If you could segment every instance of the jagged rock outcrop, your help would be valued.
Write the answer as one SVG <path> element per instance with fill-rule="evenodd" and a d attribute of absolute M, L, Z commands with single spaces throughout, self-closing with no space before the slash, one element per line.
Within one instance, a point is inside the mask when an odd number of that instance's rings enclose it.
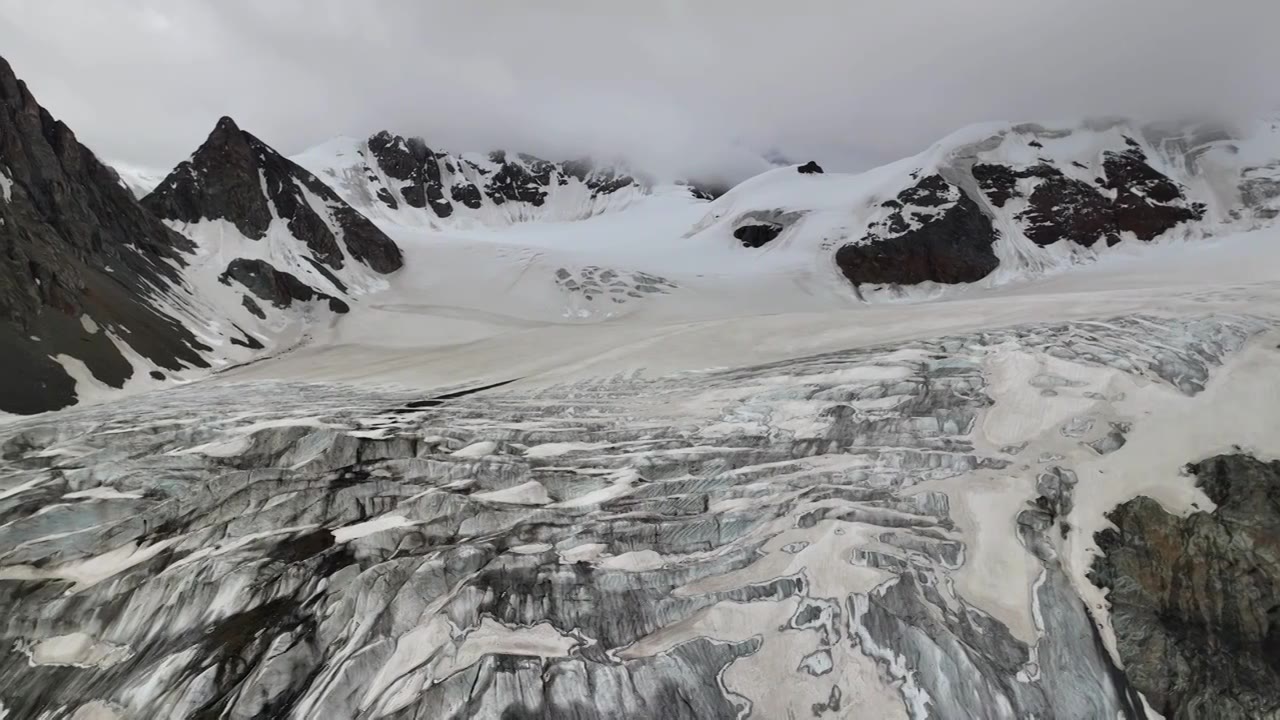
<path fill-rule="evenodd" d="M 835 254 L 835 261 L 844 275 L 854 284 L 892 284 L 907 285 L 925 282 L 958 283 L 978 281 L 993 271 L 999 264 L 993 247 L 998 237 L 990 219 L 964 191 L 935 174 L 927 176 L 882 204 L 892 212 L 870 228 L 868 233 L 860 242 L 843 245 Z"/>
<path fill-rule="evenodd" d="M 797 167 L 797 171 L 802 174 L 823 174 L 824 170 L 816 161 L 810 161 Z"/>
<path fill-rule="evenodd" d="M 193 245 L 143 209 L 110 169 L 76 139 L 73 131 L 42 108 L 4 60 L 0 58 L 0 336 L 4 369 L 0 376 L 0 412 L 33 413 L 65 407 L 77 401 L 76 383 L 55 356 L 81 362 L 96 380 L 118 388 L 136 372 L 116 343 L 124 344 L 156 366 L 170 370 L 209 366 L 202 353 L 210 349 L 162 308 L 169 294 L 183 292 L 181 270 Z"/>
<path fill-rule="evenodd" d="M 264 239 L 275 217 L 285 221 L 289 232 L 309 250 L 312 258 L 335 271 L 343 268 L 345 261 L 339 238 L 350 257 L 381 273 L 391 273 L 404 264 L 400 250 L 390 238 L 308 171 L 284 157 L 251 134 L 240 129 L 230 117 L 223 117 L 205 142 L 190 159 L 180 164 L 143 202 L 144 206 L 163 219 L 186 223 L 221 219 L 233 223 L 246 238 Z"/>
<path fill-rule="evenodd" d="M 382 131 L 363 141 L 340 138 L 297 156 L 296 160 L 324 178 L 353 206 L 373 215 L 419 224 L 446 219 L 472 219 L 491 224 L 506 224 L 542 218 L 560 220 L 580 219 L 621 206 L 648 192 L 648 183 L 619 168 L 584 159 L 554 162 L 523 153 L 496 151 L 486 154 L 454 154 L 433 149 L 423 140 Z"/>
<path fill-rule="evenodd" d="M 1109 246 L 1120 242 L 1123 233 L 1130 233 L 1139 240 L 1150 240 L 1183 223 L 1199 220 L 1204 214 L 1204 205 L 1189 201 L 1178 184 L 1151 167 L 1140 145 L 1128 138 L 1127 149 L 1103 152 L 1102 173 L 1090 183 L 1068 175 L 1047 161 L 1023 169 L 992 163 L 977 163 L 972 168 L 973 176 L 994 207 L 1002 208 L 1012 199 L 1025 197 L 1019 187 L 1019 180 L 1033 180 L 1033 190 L 1025 196 L 1026 208 L 1016 215 L 1026 236 L 1038 245 L 1045 246 L 1065 240 L 1087 248 L 1102 240 Z M 1077 170 L 1088 169 L 1078 163 Z"/>
<path fill-rule="evenodd" d="M 238 258 L 231 261 L 226 270 L 220 277 L 221 282 L 228 285 L 232 281 L 240 283 L 260 299 L 265 300 L 280 308 L 290 307 L 295 299 L 304 302 L 319 299 L 328 301 L 329 308 L 336 313 L 345 313 L 349 311 L 349 307 L 345 302 L 316 290 L 289 273 L 278 270 L 265 261 Z"/>
<path fill-rule="evenodd" d="M 763 246 L 777 237 L 783 229 L 780 225 L 762 223 L 743 225 L 734 231 L 734 237 L 740 240 L 744 247 L 758 248 Z"/>
<path fill-rule="evenodd" d="M 258 178 L 260 158 L 255 141 L 241 131 L 230 117 L 222 117 L 206 140 L 191 158 L 181 163 L 143 199 L 144 206 L 159 217 L 184 223 L 195 223 L 205 219 L 225 219 L 232 223 L 247 237 L 258 239 L 264 237 L 272 220 L 272 213 L 260 184 L 246 182 L 246 178 Z"/>
<path fill-rule="evenodd" d="M 404 182 L 398 189 L 401 197 L 410 207 L 425 208 L 430 201 L 432 211 L 438 216 L 444 218 L 453 214 L 453 207 L 444 196 L 439 166 L 431 149 L 420 139 L 404 139 L 383 131 L 369 138 L 368 148 L 388 178 Z M 396 195 L 384 187 L 379 187 L 379 199 L 393 209 L 397 207 Z M 465 190 L 461 190 L 464 197 L 470 194 Z"/>
<path fill-rule="evenodd" d="M 1155 500 L 1142 496 L 1122 504 L 1107 515 L 1116 528 L 1099 532 L 1096 539 L 1102 554 L 1094 561 L 1090 579 L 1108 591 L 1111 621 L 1126 674 L 1155 710 L 1171 720 L 1202 718 L 1233 720 L 1280 718 L 1280 461 L 1267 462 L 1239 453 L 1213 457 L 1187 467 L 1215 507 L 1212 511 L 1199 510 L 1184 517 L 1167 512 Z"/>
<path fill-rule="evenodd" d="M 787 229 L 803 219 L 803 213 L 776 211 L 752 211 L 744 214 L 737 219 L 737 226 L 733 232 L 733 237 L 739 241 L 743 247 L 758 248 L 765 246 L 777 238 Z"/>

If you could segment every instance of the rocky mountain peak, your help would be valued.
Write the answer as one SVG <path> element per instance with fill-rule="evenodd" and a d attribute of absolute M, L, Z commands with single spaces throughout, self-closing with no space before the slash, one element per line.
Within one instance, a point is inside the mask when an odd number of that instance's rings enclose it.
<path fill-rule="evenodd" d="M 117 175 L 76 139 L 73 131 L 42 108 L 6 62 L 0 59 L 0 220 L 5 250 L 0 256 L 0 347 L 4 347 L 6 372 L 0 377 L 0 412 L 31 413 L 63 407 L 76 401 L 76 383 L 59 357 L 80 361 L 97 382 L 117 388 L 135 375 L 135 366 L 119 349 L 124 343 L 160 372 L 208 366 L 201 353 L 208 350 L 182 323 L 158 308 L 160 299 L 186 291 L 180 271 L 193 244 L 146 212 L 119 182 Z"/>
<path fill-rule="evenodd" d="M 222 116 L 218 121 L 213 132 L 237 133 L 242 131 L 231 116 Z"/>
<path fill-rule="evenodd" d="M 205 219 L 230 221 L 247 237 L 258 239 L 264 237 L 273 217 L 262 192 L 259 176 L 261 150 L 265 145 L 249 134 L 241 130 L 230 117 L 222 117 L 206 140 L 189 159 L 180 164 L 143 201 L 144 206 L 161 218 L 187 223 L 195 223 Z"/>
<path fill-rule="evenodd" d="M 313 259 L 333 270 L 341 269 L 345 262 L 339 239 L 351 257 L 380 273 L 392 272 L 402 265 L 401 253 L 394 242 L 317 178 L 238 125 L 229 117 L 223 117 L 192 157 L 178 166 L 142 203 L 160 218 L 191 224 L 206 220 L 225 220 L 233 224 L 247 239 L 264 239 L 276 217 L 285 221 L 291 236 L 306 245 Z"/>

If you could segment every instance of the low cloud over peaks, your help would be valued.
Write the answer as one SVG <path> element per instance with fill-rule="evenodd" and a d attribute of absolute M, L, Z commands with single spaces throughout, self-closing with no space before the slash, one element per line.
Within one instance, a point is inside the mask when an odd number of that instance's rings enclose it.
<path fill-rule="evenodd" d="M 1280 25 L 1280 4 L 1241 0 L 1206 5 L 1188 0 L 1046 3 L 985 0 L 881 4 L 807 1 L 703 0 L 696 2 L 409 2 L 145 0 L 131 3 L 0 1 L 0 35 L 7 57 L 45 103 L 102 155 L 145 166 L 170 167 L 190 153 L 223 114 L 289 154 L 339 134 L 364 135 L 384 127 L 451 150 L 519 149 L 558 158 L 587 153 L 631 156 L 654 172 L 739 179 L 768 166 L 763 157 L 770 149 L 797 160 L 818 159 L 834 169 L 860 169 L 916 152 L 959 126 L 986 120 L 1057 120 L 1097 114 L 1160 117 L 1199 112 L 1257 113 L 1280 105 L 1280 88 L 1270 76 L 1280 61 L 1280 48 L 1266 36 Z"/>

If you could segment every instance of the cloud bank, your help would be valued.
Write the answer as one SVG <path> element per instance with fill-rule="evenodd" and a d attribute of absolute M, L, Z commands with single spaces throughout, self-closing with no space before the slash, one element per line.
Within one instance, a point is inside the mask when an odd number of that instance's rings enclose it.
<path fill-rule="evenodd" d="M 1162 118 L 1188 113 L 1258 114 L 1280 106 L 1280 47 L 1271 36 L 1280 25 L 1280 3 L 1254 1 L 1130 0 L 903 2 L 708 0 L 493 0 L 355 3 L 348 0 L 136 0 L 132 2 L 0 0 L 0 50 L 46 105 L 104 157 L 167 169 L 190 153 L 224 113 L 288 154 L 341 134 L 360 136 L 385 128 L 452 150 L 520 149 L 555 158 L 587 153 L 633 156 L 654 171 L 740 178 L 760 169 L 769 150 L 799 161 L 815 158 L 839 169 L 861 169 L 917 152 L 959 126 L 987 120 L 1050 121 L 1102 114 Z"/>

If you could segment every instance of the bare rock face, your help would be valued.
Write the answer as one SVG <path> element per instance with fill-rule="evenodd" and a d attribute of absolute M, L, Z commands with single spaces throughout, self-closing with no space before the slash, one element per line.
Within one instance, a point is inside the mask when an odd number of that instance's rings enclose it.
<path fill-rule="evenodd" d="M 342 268 L 345 262 L 338 238 L 352 258 L 383 274 L 393 272 L 403 264 L 401 252 L 392 240 L 311 173 L 286 158 L 248 132 L 241 130 L 230 117 L 224 117 L 190 160 L 183 162 L 142 202 L 155 216 L 184 223 L 221 219 L 232 223 L 249 239 L 265 238 L 274 215 L 286 221 L 289 232 L 306 246 L 312 258 L 335 271 Z M 316 206 L 324 208 L 323 216 Z"/>
<path fill-rule="evenodd" d="M 487 158 L 452 154 L 433 150 L 421 138 L 405 137 L 382 130 L 368 139 L 365 171 L 376 198 L 389 209 L 398 209 L 401 201 L 413 208 L 429 208 L 437 218 L 449 218 L 456 212 L 455 203 L 471 210 L 481 209 L 487 200 L 494 205 L 521 204 L 531 208 L 542 208 L 554 192 L 574 179 L 583 183 L 593 197 L 603 197 L 640 184 L 637 179 L 612 167 L 600 166 L 588 158 L 557 163 L 523 153 L 491 152 Z M 378 177 L 379 170 L 392 187 L 384 187 Z"/>
<path fill-rule="evenodd" d="M 156 301 L 183 286 L 180 269 L 193 245 L 144 210 L 118 180 L 117 175 L 77 140 L 72 131 L 42 108 L 4 60 L 0 58 L 0 338 L 5 372 L 0 373 L 0 412 L 33 413 L 66 407 L 76 401 L 75 383 L 54 356 L 64 355 L 81 361 L 98 381 L 119 388 L 135 371 L 112 339 L 112 335 L 154 364 L 170 370 L 209 366 L 200 353 L 210 350 L 176 320 L 157 309 Z"/>
<path fill-rule="evenodd" d="M 783 229 L 780 225 L 761 223 L 744 225 L 736 229 L 733 234 L 745 247 L 756 248 L 762 247 L 777 237 Z"/>
<path fill-rule="evenodd" d="M 979 280 L 996 269 L 999 262 L 992 247 L 998 236 L 989 217 L 959 188 L 952 185 L 938 175 L 929 175 L 883 204 L 893 212 L 871 228 L 862 242 L 846 244 L 837 251 L 835 259 L 843 274 L 854 284 L 916 284 L 928 281 L 953 284 Z"/>
<path fill-rule="evenodd" d="M 738 218 L 736 227 L 733 232 L 733 237 L 737 239 L 744 248 L 759 248 L 765 246 L 777 238 L 786 230 L 803 218 L 804 213 L 778 210 L 759 210 L 746 212 Z"/>
<path fill-rule="evenodd" d="M 145 207 L 159 217 L 192 224 L 203 219 L 225 219 L 234 224 L 247 238 L 260 239 L 265 236 L 272 218 L 267 197 L 263 194 L 260 184 L 247 182 L 249 178 L 257 179 L 259 158 L 249 137 L 241 131 L 230 117 L 222 117 L 204 143 L 190 159 L 179 164 L 143 201 Z"/>
<path fill-rule="evenodd" d="M 1149 497 L 1139 497 L 1117 507 L 1108 517 L 1117 526 L 1096 535 L 1102 555 L 1094 561 L 1090 579 L 1108 590 L 1119 655 L 1130 680 L 1162 716 L 1173 719 L 1210 718 L 1233 719 L 1280 717 L 1280 461 L 1265 462 L 1244 454 L 1220 455 L 1187 467 L 1197 476 L 1197 484 L 1218 507 L 1183 517 L 1169 513 Z"/>
<path fill-rule="evenodd" d="M 490 154 L 490 161 L 498 165 L 499 169 L 491 177 L 486 185 L 486 194 L 498 205 L 508 202 L 525 202 L 535 207 L 539 207 L 545 202 L 547 195 L 545 188 L 551 184 L 552 167 L 550 163 L 535 157 L 523 154 L 519 155 L 520 164 L 508 162 L 505 152 L 498 151 Z"/>
<path fill-rule="evenodd" d="M 405 139 L 383 131 L 369 138 L 368 145 L 379 165 L 388 177 L 403 182 L 400 190 L 405 202 L 412 207 L 425 208 L 429 204 L 437 216 L 444 218 L 453 214 L 453 207 L 444 196 L 440 170 L 434 152 L 420 139 Z M 396 207 L 395 195 L 387 191 L 386 197 L 379 197 L 391 207 Z"/>
<path fill-rule="evenodd" d="M 1149 241 L 1180 224 L 1200 219 L 1205 211 L 1201 205 L 1189 201 L 1179 185 L 1150 166 L 1140 146 L 1130 139 L 1127 148 L 1120 151 L 1108 151 L 1103 154 L 1103 174 L 1090 183 L 1071 177 L 1048 161 L 1018 169 L 995 163 L 981 163 L 973 165 L 972 176 L 994 207 L 1003 208 L 1011 199 L 1024 197 L 1018 188 L 1019 180 L 1036 179 L 1035 187 L 1026 198 L 1027 207 L 1016 215 L 1028 239 L 1043 247 L 1065 240 L 1087 248 L 1102 240 L 1108 245 L 1119 243 L 1122 233 L 1131 233 L 1140 240 Z"/>
<path fill-rule="evenodd" d="M 823 174 L 823 168 L 815 161 L 810 161 L 797 167 L 797 171 L 802 174 Z"/>
<path fill-rule="evenodd" d="M 343 301 L 318 291 L 291 274 L 277 269 L 265 261 L 237 258 L 230 263 L 227 269 L 220 277 L 221 282 L 228 284 L 233 280 L 247 288 L 256 296 L 271 303 L 277 307 L 290 307 L 295 299 L 304 302 L 318 299 L 327 300 L 330 309 L 338 314 L 349 312 L 349 306 Z"/>

